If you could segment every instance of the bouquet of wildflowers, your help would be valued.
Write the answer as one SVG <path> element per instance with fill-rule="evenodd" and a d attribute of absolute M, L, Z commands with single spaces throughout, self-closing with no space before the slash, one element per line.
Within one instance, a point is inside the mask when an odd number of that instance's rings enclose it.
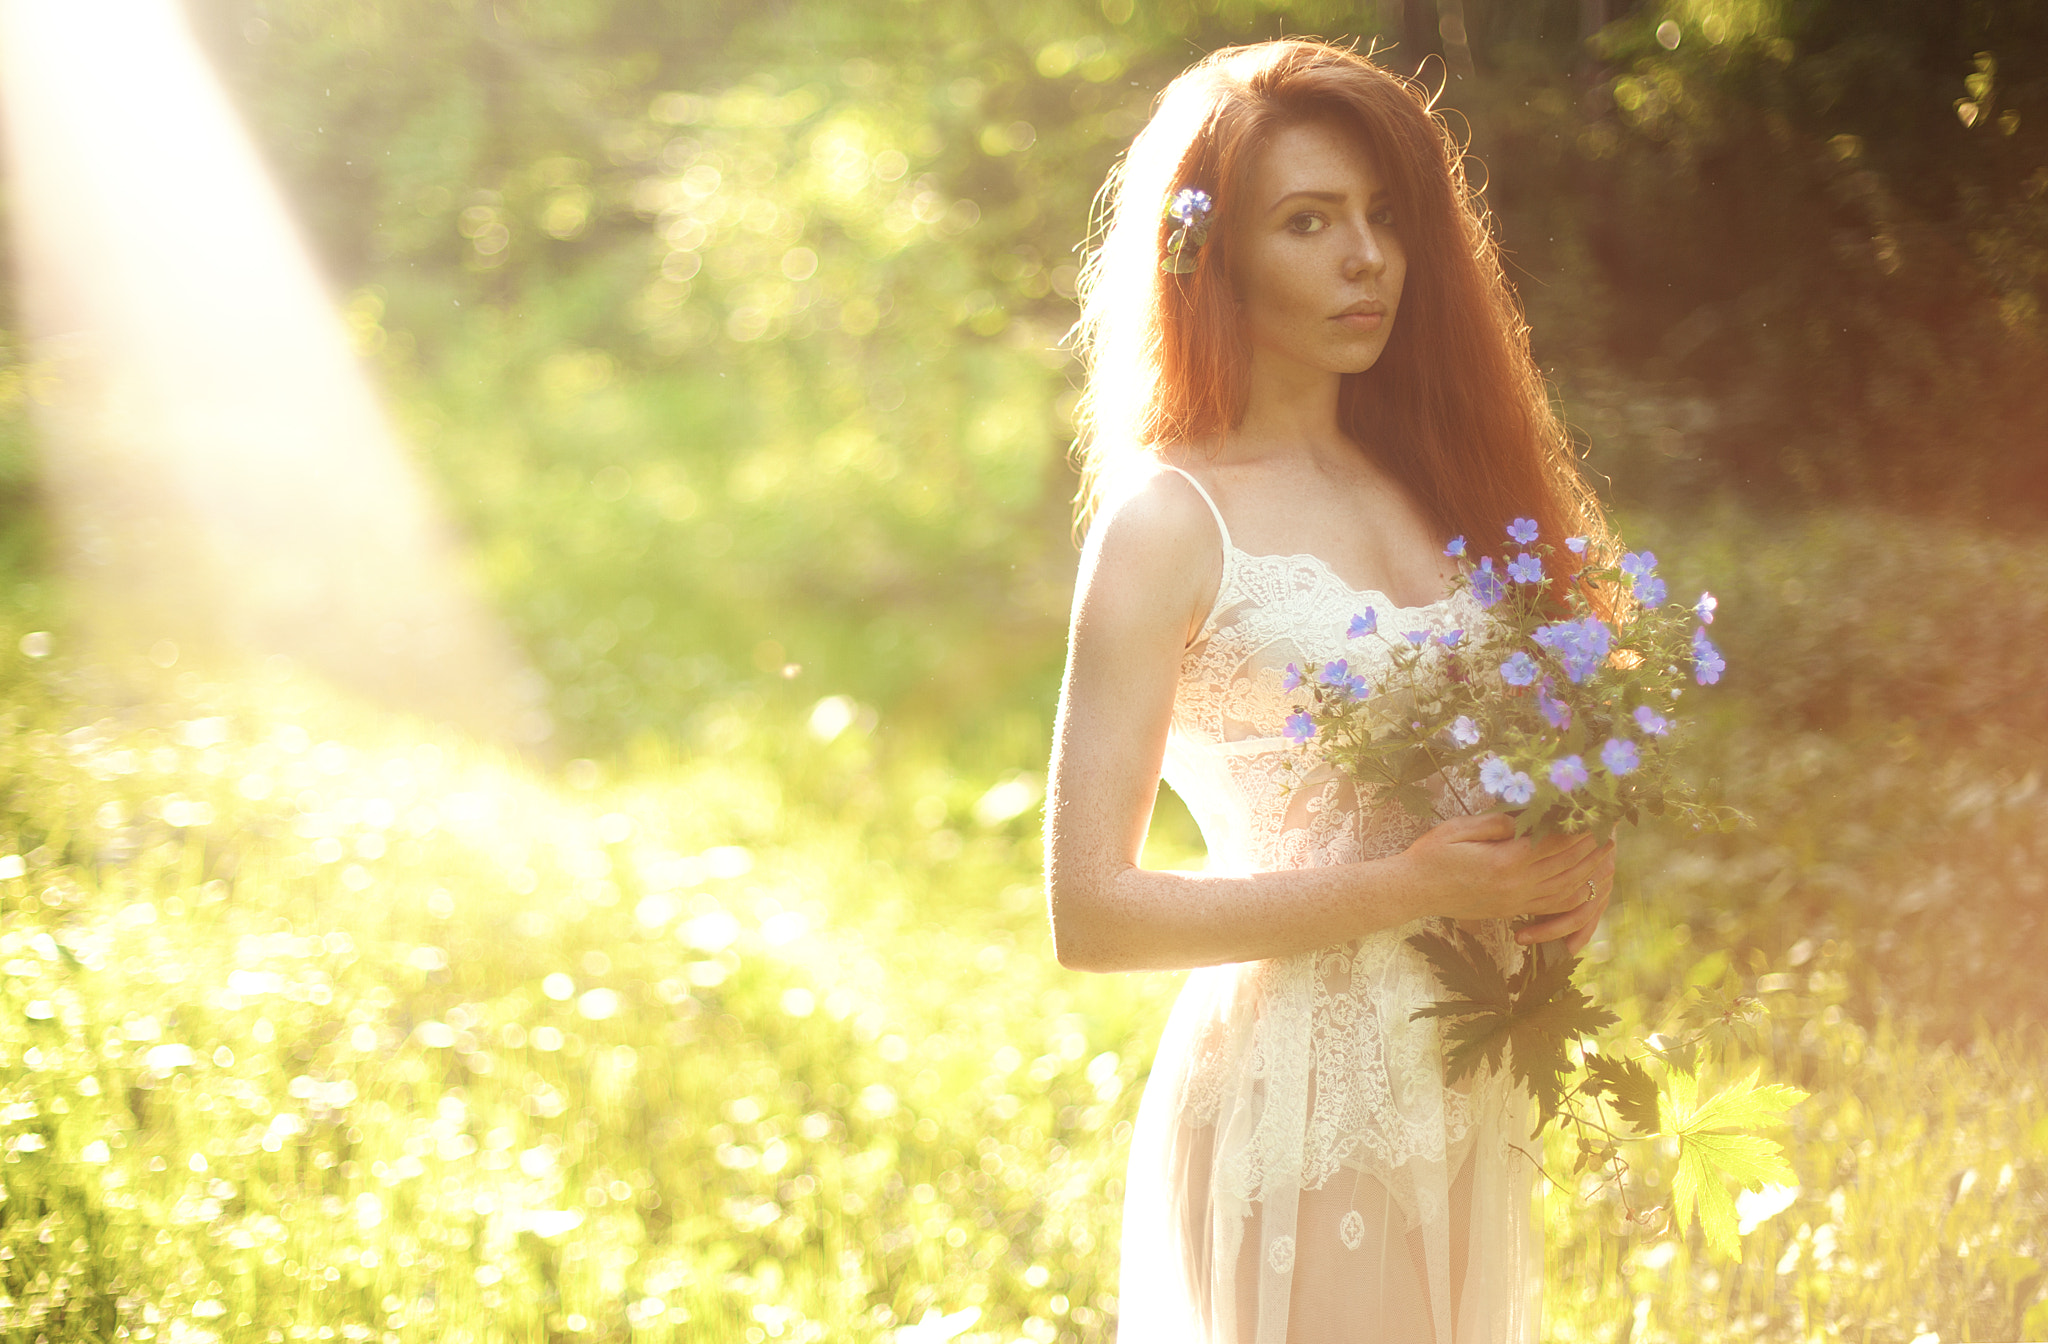
<path fill-rule="evenodd" d="M 1350 637 L 1383 639 L 1393 646 L 1392 672 L 1379 687 L 1350 672 L 1348 658 L 1288 670 L 1288 688 L 1309 687 L 1311 704 L 1288 719 L 1287 735 L 1359 781 L 1385 790 L 1421 819 L 1438 819 L 1424 781 L 1440 774 L 1472 780 L 1516 815 L 1518 835 L 1599 830 L 1649 814 L 1677 813 L 1699 827 L 1727 828 L 1741 820 L 1732 810 L 1703 804 L 1675 771 L 1685 682 L 1716 684 L 1726 664 L 1708 636 L 1717 600 L 1704 592 L 1690 609 L 1671 604 L 1652 552 L 1628 552 L 1613 568 L 1588 562 L 1586 538 L 1567 538 L 1563 555 L 1539 540 L 1533 520 L 1517 519 L 1507 531 L 1521 551 L 1500 570 L 1491 555 L 1463 565 L 1456 580 L 1492 618 L 1485 630 L 1383 630 L 1371 607 L 1353 618 Z M 1463 559 L 1466 539 L 1458 537 L 1445 553 Z M 1592 592 L 1609 595 L 1608 612 L 1594 609 Z"/>
<path fill-rule="evenodd" d="M 1517 835 L 1607 830 L 1643 815 L 1677 815 L 1699 829 L 1727 830 L 1748 820 L 1733 809 L 1704 803 L 1676 769 L 1686 721 L 1679 706 L 1686 691 L 1718 683 L 1726 665 L 1708 634 L 1718 604 L 1709 592 L 1688 607 L 1672 602 L 1652 552 L 1626 552 L 1614 566 L 1594 562 L 1586 537 L 1567 537 L 1561 552 L 1541 540 L 1534 520 L 1517 518 L 1506 531 L 1516 553 L 1500 568 L 1489 555 L 1472 564 L 1460 536 L 1445 551 L 1462 562 L 1453 592 L 1466 589 L 1489 618 L 1480 629 L 1433 631 L 1384 628 L 1375 608 L 1355 614 L 1347 634 L 1391 645 L 1390 668 L 1377 686 L 1351 670 L 1350 658 L 1288 667 L 1286 689 L 1307 689 L 1306 705 L 1288 718 L 1286 733 L 1312 757 L 1352 777 L 1368 792 L 1385 792 L 1422 820 L 1439 820 L 1429 781 L 1447 780 L 1441 796 L 1463 811 L 1462 798 L 1484 796 L 1515 817 Z M 1697 1105 L 1691 1038 L 1652 1051 L 1673 1066 L 1662 1089 L 1638 1060 L 1597 1050 L 1589 1037 L 1617 1020 L 1571 981 L 1578 962 L 1557 942 L 1538 944 L 1511 975 L 1461 927 L 1410 938 L 1454 995 L 1414 1014 L 1443 1018 L 1447 1082 L 1506 1059 L 1539 1104 L 1538 1134 L 1553 1121 L 1576 1130 L 1580 1170 L 1599 1167 L 1621 1186 L 1620 1125 L 1642 1137 L 1662 1132 L 1679 1138 L 1681 1159 L 1671 1189 L 1681 1223 L 1697 1202 L 1703 1229 L 1717 1250 L 1734 1246 L 1736 1217 L 1720 1178 L 1792 1180 L 1775 1143 L 1730 1129 L 1766 1123 L 1803 1093 L 1749 1080 Z M 1722 1029 L 1748 1006 L 1737 1000 L 1721 1005 Z"/>

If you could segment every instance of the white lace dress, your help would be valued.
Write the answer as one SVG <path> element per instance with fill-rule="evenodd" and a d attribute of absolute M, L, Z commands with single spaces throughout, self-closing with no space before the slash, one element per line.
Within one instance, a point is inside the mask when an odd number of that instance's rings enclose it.
<path fill-rule="evenodd" d="M 1493 1072 L 1444 1085 L 1437 1021 L 1409 1015 L 1445 993 L 1406 938 L 1441 921 L 1420 921 L 1310 953 L 1192 970 L 1170 1014 L 1136 1119 L 1126 1188 L 1119 1293 L 1119 1344 L 1532 1344 L 1538 1328 L 1543 1259 L 1528 1095 Z M 1415 609 L 1348 587 L 1315 556 L 1256 556 L 1237 549 L 1206 490 L 1183 472 L 1215 513 L 1225 557 L 1217 603 L 1182 662 L 1163 774 L 1202 826 L 1212 871 L 1272 871 L 1372 859 L 1400 852 L 1427 828 L 1393 801 L 1366 799 L 1328 768 L 1309 768 L 1281 731 L 1302 697 L 1282 689 L 1286 664 L 1345 658 L 1371 681 L 1405 630 L 1473 629 L 1486 616 L 1466 593 Z M 1523 955 L 1502 920 L 1473 925 L 1507 968 Z M 1348 624 L 1371 606 L 1382 637 L 1346 638 Z M 1482 809 L 1484 796 L 1442 797 L 1440 813 Z"/>

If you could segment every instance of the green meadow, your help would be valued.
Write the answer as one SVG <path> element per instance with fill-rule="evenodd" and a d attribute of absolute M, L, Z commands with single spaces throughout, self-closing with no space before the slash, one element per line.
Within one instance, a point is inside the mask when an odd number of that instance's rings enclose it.
<path fill-rule="evenodd" d="M 277 660 L 246 669 L 86 660 L 69 649 L 64 590 L 31 523 L 16 527 L 7 588 L 0 948 L 0 1328 L 10 1340 L 1107 1340 L 1115 1322 L 1117 1208 L 1130 1122 L 1178 975 L 1089 976 L 1052 959 L 1040 883 L 1038 814 L 1061 629 L 1052 608 L 1029 621 L 1033 674 L 997 682 L 951 734 L 782 662 L 716 699 L 642 702 L 640 729 L 573 759 L 523 756 L 350 700 Z M 1701 780 L 1758 821 L 1726 836 L 1647 828 L 1627 839 L 1617 901 L 1582 973 L 1631 1038 L 1708 1019 L 1720 1024 L 1701 1070 L 1713 1086 L 1750 1069 L 1811 1091 L 1780 1132 L 1799 1185 L 1746 1201 L 1741 1263 L 1722 1263 L 1660 1219 L 1672 1153 L 1639 1143 L 1624 1190 L 1573 1181 L 1562 1146 L 1548 1152 L 1548 1337 L 1560 1340 L 1985 1340 L 2047 1336 L 2048 1112 L 2039 1024 L 2042 770 L 2017 743 L 2039 740 L 2044 714 L 2031 690 L 2048 547 L 1849 511 L 1774 517 L 1726 503 L 1623 517 L 1629 536 L 1661 546 L 1675 586 L 1712 582 L 1731 671 L 1693 720 Z M 638 548 L 601 469 L 576 478 L 557 462 L 495 484 L 506 513 Z M 599 553 L 564 576 L 578 613 L 647 605 L 649 633 L 701 619 L 690 599 Z M 1156 817 L 1148 864 L 1199 864 L 1199 837 L 1168 794 Z M 648 553 L 686 548 L 696 518 L 661 525 Z M 942 642 L 972 641 L 986 614 L 962 606 Z M 538 544 L 508 525 L 481 552 Z"/>

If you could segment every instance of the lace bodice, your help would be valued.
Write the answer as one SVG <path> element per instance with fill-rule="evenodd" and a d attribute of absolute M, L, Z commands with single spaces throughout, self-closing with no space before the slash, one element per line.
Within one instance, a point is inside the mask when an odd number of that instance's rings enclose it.
<path fill-rule="evenodd" d="M 1285 718 L 1307 703 L 1307 692 L 1283 689 L 1287 666 L 1340 659 L 1378 686 L 1407 631 L 1475 630 L 1488 617 L 1466 589 L 1423 607 L 1400 607 L 1382 593 L 1351 588 L 1313 555 L 1254 555 L 1235 547 L 1219 510 L 1198 481 L 1181 471 L 1214 513 L 1224 558 L 1217 600 L 1182 661 L 1162 774 L 1197 819 L 1209 848 L 1211 870 L 1259 872 L 1355 862 L 1399 853 L 1429 826 L 1394 802 L 1365 796 L 1352 781 L 1319 764 L 1283 735 Z M 1444 995 L 1427 964 L 1404 940 L 1424 926 L 1419 922 L 1311 953 L 1243 965 L 1244 987 L 1263 1007 L 1253 1028 L 1252 1070 L 1301 1093 L 1302 1121 L 1268 1105 L 1237 1172 L 1245 1199 L 1254 1199 L 1275 1178 L 1317 1188 L 1348 1161 L 1363 1161 L 1387 1176 L 1412 1157 L 1450 1158 L 1470 1127 L 1473 1079 L 1454 1089 L 1443 1085 L 1436 1023 L 1409 1021 L 1411 1011 Z M 1236 1084 L 1234 1031 L 1222 1029 L 1190 1062 L 1182 1101 L 1191 1122 L 1213 1121 L 1220 1098 Z M 1489 800 L 1472 785 L 1433 782 L 1439 816 L 1484 809 Z M 1520 954 L 1500 921 L 1475 926 L 1506 966 Z M 1352 618 L 1372 611 L 1378 633 L 1349 638 Z M 1425 1196 L 1408 1207 L 1411 1217 L 1428 1217 Z"/>
<path fill-rule="evenodd" d="M 1298 955 L 1197 968 L 1187 975 L 1167 1020 L 1133 1131 L 1121 1243 L 1118 1344 L 1324 1344 L 1371 1339 L 1451 1344 L 1537 1344 L 1542 1280 L 1541 1222 L 1531 1216 L 1530 1099 L 1493 1071 L 1445 1083 L 1437 1018 L 1414 1019 L 1415 1009 L 1448 995 L 1407 939 L 1430 921 L 1418 921 Z M 1383 694 L 1395 639 L 1458 628 L 1482 639 L 1489 616 L 1465 590 L 1421 607 L 1401 608 L 1382 593 L 1353 590 L 1314 555 L 1251 555 L 1236 547 L 1214 502 L 1194 477 L 1180 472 L 1210 506 L 1221 538 L 1223 563 L 1216 603 L 1182 658 L 1162 772 L 1202 826 L 1212 870 L 1249 873 L 1368 861 L 1404 850 L 1429 824 L 1324 767 L 1284 738 L 1285 721 L 1310 695 L 1285 688 L 1286 667 L 1343 658 Z M 1431 787 L 1441 817 L 1486 806 L 1475 781 Z M 1504 920 L 1471 927 L 1505 969 L 1521 959 Z M 1377 633 L 1350 639 L 1351 620 L 1372 610 Z"/>

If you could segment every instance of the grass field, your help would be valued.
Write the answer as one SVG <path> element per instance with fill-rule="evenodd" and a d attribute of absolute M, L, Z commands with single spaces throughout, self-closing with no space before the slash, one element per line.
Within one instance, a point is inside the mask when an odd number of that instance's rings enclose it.
<path fill-rule="evenodd" d="M 1037 876 L 1038 779 L 883 745 L 857 706 L 722 712 L 692 741 L 548 768 L 347 704 L 286 675 L 217 682 L 193 670 L 117 700 L 55 641 L 48 657 L 18 653 L 31 608 L 7 635 L 0 1032 L 0 1332 L 10 1339 L 799 1340 L 1104 1340 L 1111 1334 L 1121 1161 L 1148 1057 L 1179 977 L 1077 975 L 1051 958 Z M 1702 751 L 1760 827 L 1731 836 L 1637 835 L 1589 977 L 1632 1031 L 1668 1026 L 1693 986 L 1755 992 L 1764 1007 L 1755 1053 L 1735 1050 L 1712 1076 L 1752 1063 L 1814 1092 L 1782 1134 L 1801 1182 L 1776 1211 L 1758 1202 L 1740 1265 L 1713 1264 L 1697 1241 L 1625 1224 L 1612 1197 L 1548 1196 L 1550 1339 L 1976 1341 L 2047 1337 L 2048 1121 L 2039 1030 L 1987 998 L 1916 1005 L 1901 959 L 1864 950 L 1896 897 L 1943 867 L 1948 891 L 2023 904 L 2008 869 L 2044 810 L 2038 769 L 2007 767 L 1967 738 L 1911 744 L 1899 724 L 1766 729 L 1735 688 Z M 1752 553 L 1746 575 L 1800 567 L 1830 541 L 1825 528 Z M 1192 863 L 1194 837 L 1169 802 L 1157 823 L 1150 862 Z M 1969 978 L 1947 964 L 1985 909 L 1921 952 L 1928 987 Z M 1881 865 L 1856 870 L 1857 835 L 1882 825 Z"/>
<path fill-rule="evenodd" d="M 808 511 L 755 535 L 782 506 L 750 458 L 724 464 L 711 428 L 666 456 L 620 456 L 655 437 L 673 405 L 622 376 L 574 408 L 473 407 L 449 387 L 412 386 L 399 407 L 475 540 L 492 594 L 552 682 L 570 761 L 527 759 L 340 698 L 274 662 L 252 672 L 85 659 L 36 535 L 32 473 L 17 420 L 0 422 L 0 778 L 0 1339 L 69 1340 L 1108 1341 L 1116 1315 L 1115 1244 L 1128 1128 L 1178 976 L 1074 974 L 1052 958 L 1040 885 L 1038 815 L 1069 554 L 1023 511 L 971 547 L 975 508 L 921 512 L 908 552 L 878 512 L 861 574 L 828 574 L 810 537 L 835 506 L 829 484 L 785 472 Z M 1624 534 L 1661 552 L 1675 594 L 1713 586 L 1730 674 L 1693 715 L 1701 780 L 1759 824 L 1725 836 L 1649 827 L 1626 841 L 1618 897 L 1584 975 L 1634 1038 L 1699 1018 L 1701 999 L 1746 994 L 1758 1005 L 1707 1068 L 1709 1086 L 1749 1071 L 1811 1090 L 1781 1133 L 1799 1185 L 1746 1200 L 1742 1262 L 1714 1263 L 1697 1237 L 1625 1221 L 1613 1191 L 1550 1191 L 1547 1337 L 1556 1341 L 1849 1340 L 1891 1344 L 2048 1338 L 2048 1132 L 2044 880 L 2048 544 L 1964 527 L 1847 513 L 1793 517 L 1681 498 L 1675 487 L 1623 511 Z M 1199 835 L 1165 795 L 1146 857 L 1152 867 L 1199 864 Z M 1662 1204 L 1669 1152 L 1636 1149 L 1629 1203 Z M 1577 414 L 1627 444 L 1627 404 L 1593 401 Z M 902 582 L 913 606 L 862 608 L 847 595 Z M 1684 484 L 1683 473 L 1621 457 L 1616 477 Z"/>

